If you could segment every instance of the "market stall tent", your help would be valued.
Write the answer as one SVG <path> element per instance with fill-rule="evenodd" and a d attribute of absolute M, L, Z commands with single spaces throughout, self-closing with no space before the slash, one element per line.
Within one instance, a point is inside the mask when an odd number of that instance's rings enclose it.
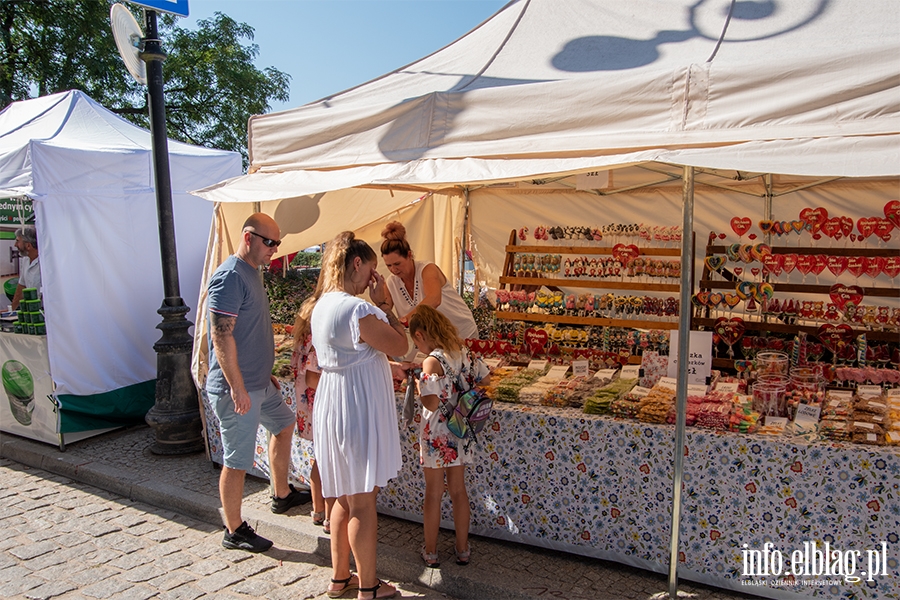
<path fill-rule="evenodd" d="M 59 403 L 62 432 L 74 432 L 141 420 L 155 399 L 156 355 L 152 345 L 160 338 L 158 310 L 164 299 L 150 133 L 120 118 L 78 90 L 13 103 L 0 112 L 0 197 L 28 197 L 33 201 L 39 244 L 50 369 Z M 240 154 L 193 146 L 170 140 L 169 144 L 180 288 L 189 305 L 199 292 L 212 208 L 187 192 L 242 172 Z"/>

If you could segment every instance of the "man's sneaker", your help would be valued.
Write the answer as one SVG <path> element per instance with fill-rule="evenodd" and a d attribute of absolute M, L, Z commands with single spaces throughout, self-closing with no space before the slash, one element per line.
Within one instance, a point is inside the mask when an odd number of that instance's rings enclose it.
<path fill-rule="evenodd" d="M 230 533 L 226 526 L 222 546 L 228 549 L 239 549 L 254 553 L 264 552 L 272 547 L 273 542 L 260 536 L 244 521 L 233 533 Z"/>
<path fill-rule="evenodd" d="M 296 489 L 293 484 L 289 484 L 290 493 L 283 498 L 278 498 L 272 495 L 271 511 L 276 514 L 281 514 L 287 511 L 292 507 L 302 504 L 307 503 L 311 501 L 311 496 L 310 492 L 305 490 L 301 491 Z"/>

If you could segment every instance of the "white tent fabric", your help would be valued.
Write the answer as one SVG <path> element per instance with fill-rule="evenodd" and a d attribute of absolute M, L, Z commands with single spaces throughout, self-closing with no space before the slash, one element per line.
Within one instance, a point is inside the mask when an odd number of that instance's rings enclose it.
<path fill-rule="evenodd" d="M 28 196 L 33 200 L 38 233 L 51 370 L 58 394 L 93 395 L 156 379 L 156 354 L 152 346 L 161 337 L 156 327 L 162 320 L 156 312 L 164 299 L 150 133 L 115 115 L 78 90 L 10 104 L 0 115 L 0 196 Z M 242 170 L 238 153 L 196 147 L 168 140 L 181 295 L 189 306 L 199 294 L 212 210 L 211 205 L 191 195 L 187 191 L 236 175 Z"/>

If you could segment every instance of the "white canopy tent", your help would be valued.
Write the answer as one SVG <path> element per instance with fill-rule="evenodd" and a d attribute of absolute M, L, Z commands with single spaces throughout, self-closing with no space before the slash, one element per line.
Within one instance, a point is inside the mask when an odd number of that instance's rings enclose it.
<path fill-rule="evenodd" d="M 144 413 L 153 404 L 157 362 L 153 344 L 161 337 L 156 327 L 162 320 L 157 311 L 163 302 L 163 290 L 150 133 L 119 117 L 77 90 L 11 104 L 0 113 L 0 197 L 27 197 L 33 200 L 38 234 L 50 365 L 57 394 L 88 412 L 115 414 L 127 416 L 142 405 Z M 196 147 L 169 140 L 169 147 L 181 293 L 191 303 L 199 293 L 212 207 L 187 192 L 242 172 L 238 153 Z"/>

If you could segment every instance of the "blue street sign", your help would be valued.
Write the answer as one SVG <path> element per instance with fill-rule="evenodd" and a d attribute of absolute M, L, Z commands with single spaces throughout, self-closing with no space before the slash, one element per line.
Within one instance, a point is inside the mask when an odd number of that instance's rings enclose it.
<path fill-rule="evenodd" d="M 162 12 L 168 12 L 183 17 L 187 17 L 189 13 L 188 6 L 188 0 L 129 0 L 131 3 Z"/>

